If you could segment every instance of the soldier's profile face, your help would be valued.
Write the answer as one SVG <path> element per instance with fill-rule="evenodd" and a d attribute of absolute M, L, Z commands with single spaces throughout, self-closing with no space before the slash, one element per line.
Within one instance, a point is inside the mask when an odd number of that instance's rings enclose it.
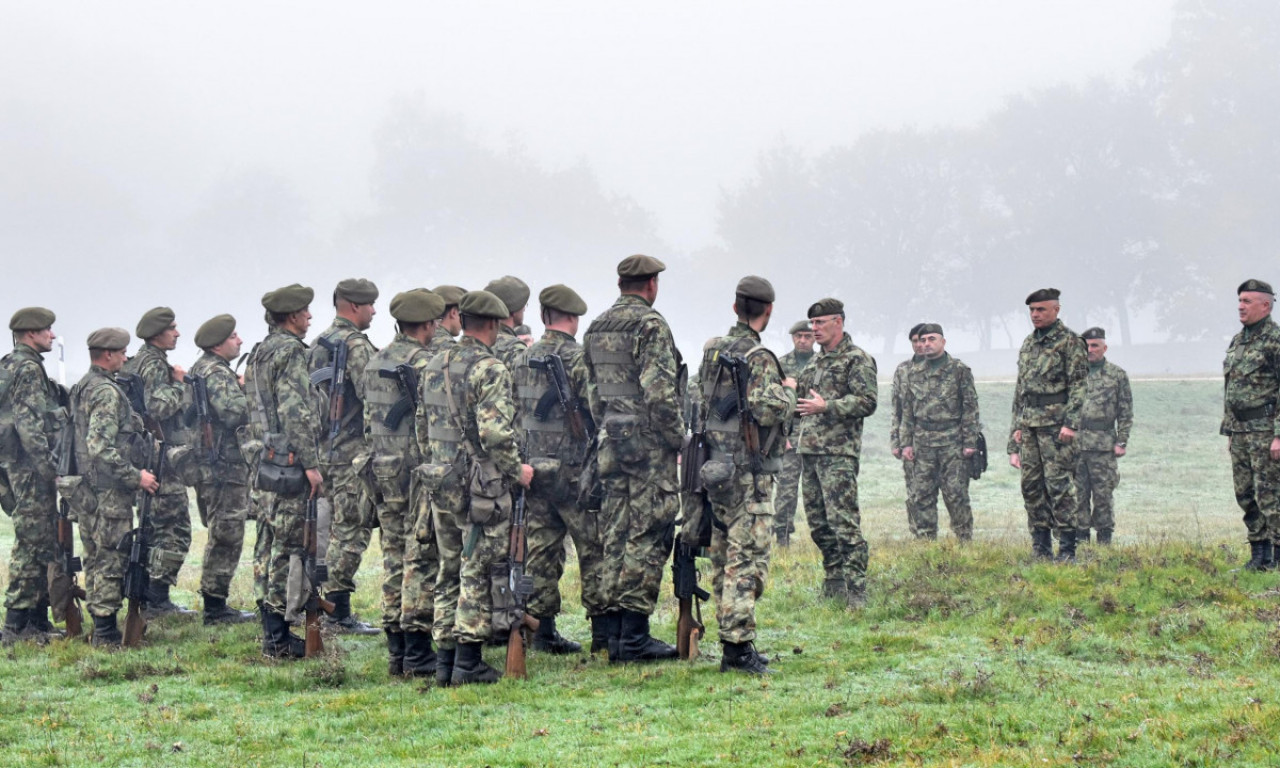
<path fill-rule="evenodd" d="M 167 351 L 175 350 L 177 339 L 181 336 L 175 325 L 171 324 L 168 328 L 153 338 L 152 343 L 156 348 Z"/>
<path fill-rule="evenodd" d="M 353 304 L 353 310 L 356 317 L 355 323 L 359 330 L 367 330 L 371 325 L 372 318 L 377 313 L 374 304 Z"/>
<path fill-rule="evenodd" d="M 923 339 L 920 335 L 910 337 L 910 342 L 912 349 L 913 355 L 917 356 L 925 354 Z"/>
<path fill-rule="evenodd" d="M 1060 309 L 1060 305 L 1058 301 L 1042 301 L 1040 302 L 1034 302 L 1029 305 L 1029 311 L 1032 323 L 1035 328 L 1040 329 L 1045 328 L 1051 325 L 1057 320 Z"/>
<path fill-rule="evenodd" d="M 808 353 L 812 351 L 815 339 L 813 332 L 809 331 L 802 331 L 792 335 L 795 350 L 802 353 Z"/>
<path fill-rule="evenodd" d="M 32 348 L 41 353 L 45 353 L 51 351 L 55 337 L 51 327 L 42 330 L 30 332 L 29 338 Z"/>
<path fill-rule="evenodd" d="M 231 335 L 219 345 L 213 349 L 213 352 L 219 356 L 229 361 L 238 357 L 242 346 L 242 340 L 234 330 Z"/>
<path fill-rule="evenodd" d="M 933 333 L 929 333 L 920 335 L 919 340 L 921 348 L 921 352 L 927 359 L 938 359 L 943 353 L 946 345 L 945 338 L 939 334 Z"/>
<path fill-rule="evenodd" d="M 1087 358 L 1089 362 L 1094 363 L 1101 361 L 1105 355 L 1107 348 L 1106 343 L 1104 339 L 1089 339 L 1086 341 L 1087 347 Z"/>
<path fill-rule="evenodd" d="M 1238 309 L 1239 319 L 1243 325 L 1252 325 L 1270 314 L 1274 298 L 1269 294 L 1261 292 L 1246 291 L 1239 294 Z"/>

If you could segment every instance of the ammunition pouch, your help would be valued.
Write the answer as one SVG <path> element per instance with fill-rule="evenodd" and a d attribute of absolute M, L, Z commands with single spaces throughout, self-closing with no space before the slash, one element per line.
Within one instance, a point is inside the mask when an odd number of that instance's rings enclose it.
<path fill-rule="evenodd" d="M 546 457 L 529 459 L 529 463 L 533 468 L 534 472 L 532 481 L 529 491 L 539 498 L 558 504 L 563 503 L 575 498 L 577 489 L 571 487 L 562 462 L 558 459 Z"/>
<path fill-rule="evenodd" d="M 504 514 L 510 515 L 512 503 L 509 485 L 491 458 L 486 458 L 473 461 L 468 487 L 470 498 L 468 521 L 473 524 L 483 526 L 488 525 L 497 520 Z"/>
<path fill-rule="evenodd" d="M 309 488 L 304 468 L 299 464 L 295 455 L 289 448 L 286 437 L 280 433 L 268 433 L 263 440 L 263 448 L 255 475 L 254 488 L 286 497 L 302 496 Z"/>
<path fill-rule="evenodd" d="M 711 459 L 703 464 L 699 473 L 702 486 L 709 500 L 713 505 L 721 507 L 734 507 L 741 502 L 741 492 L 736 481 L 736 468 L 734 462 L 730 459 Z"/>
<path fill-rule="evenodd" d="M 512 627 L 519 619 L 519 612 L 516 597 L 510 589 L 509 578 L 509 564 L 504 560 L 490 567 L 490 576 L 492 605 L 491 626 L 495 637 L 500 637 L 509 633 Z"/>
<path fill-rule="evenodd" d="M 58 477 L 56 483 L 58 494 L 67 501 L 71 511 L 78 519 L 93 514 L 97 508 L 97 497 L 86 478 L 82 476 Z"/>
<path fill-rule="evenodd" d="M 373 457 L 371 467 L 374 488 L 384 501 L 390 503 L 403 503 L 408 501 L 408 479 L 407 474 L 404 470 L 404 457 L 397 455 L 382 455 Z"/>
<path fill-rule="evenodd" d="M 148 573 L 155 575 L 166 573 L 176 573 L 184 561 L 184 554 L 180 552 L 170 552 L 153 546 L 148 549 L 148 560 L 147 567 Z"/>
<path fill-rule="evenodd" d="M 602 425 L 605 435 L 605 443 L 600 450 L 600 472 L 605 475 L 612 475 L 629 468 L 634 469 L 648 459 L 641 435 L 642 422 L 638 416 L 615 414 L 605 418 Z"/>

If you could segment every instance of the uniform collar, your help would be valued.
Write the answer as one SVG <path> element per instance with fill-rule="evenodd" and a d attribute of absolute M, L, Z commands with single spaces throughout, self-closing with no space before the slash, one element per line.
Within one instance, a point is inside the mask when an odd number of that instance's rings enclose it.
<path fill-rule="evenodd" d="M 732 337 L 743 337 L 750 338 L 759 343 L 760 338 L 759 333 L 745 323 L 739 321 L 731 328 L 728 335 Z"/>

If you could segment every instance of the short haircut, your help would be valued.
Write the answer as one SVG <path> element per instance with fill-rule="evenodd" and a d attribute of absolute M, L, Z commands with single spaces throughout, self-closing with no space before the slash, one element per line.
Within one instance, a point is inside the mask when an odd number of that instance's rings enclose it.
<path fill-rule="evenodd" d="M 766 302 L 740 294 L 735 294 L 735 304 L 737 311 L 739 320 L 747 321 L 761 317 L 772 302 Z"/>
<path fill-rule="evenodd" d="M 496 319 L 463 313 L 460 315 L 461 321 L 461 326 L 463 330 L 479 330 L 485 328 L 487 324 L 500 322 Z"/>
<path fill-rule="evenodd" d="M 281 312 L 267 311 L 267 321 L 269 325 L 276 327 L 282 326 L 288 319 L 292 313 L 288 312 Z"/>
<path fill-rule="evenodd" d="M 91 361 L 96 361 L 101 359 L 114 350 L 110 350 L 102 348 L 90 348 L 89 353 Z"/>
<path fill-rule="evenodd" d="M 624 292 L 637 292 L 644 289 L 647 284 L 655 275 L 649 275 L 641 277 L 620 277 L 618 281 L 619 289 Z"/>
<path fill-rule="evenodd" d="M 415 322 L 397 321 L 397 326 L 398 332 L 407 335 L 411 335 L 419 331 L 422 326 L 435 321 Z"/>
<path fill-rule="evenodd" d="M 548 325 L 558 323 L 563 321 L 567 321 L 578 316 L 548 307 L 542 307 L 541 312 L 541 318 L 544 325 Z"/>

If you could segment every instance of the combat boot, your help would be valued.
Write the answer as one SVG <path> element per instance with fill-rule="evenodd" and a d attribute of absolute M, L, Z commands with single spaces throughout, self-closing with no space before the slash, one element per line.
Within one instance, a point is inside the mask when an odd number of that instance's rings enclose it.
<path fill-rule="evenodd" d="M 291 633 L 284 616 L 264 607 L 261 609 L 263 630 L 263 641 L 262 652 L 265 657 L 279 659 L 303 658 L 305 654 L 305 641 Z"/>
<path fill-rule="evenodd" d="M 1090 544 L 1091 538 L 1091 528 L 1076 529 L 1076 542 L 1077 546 Z"/>
<path fill-rule="evenodd" d="M 3 643 L 8 645 L 27 638 L 26 632 L 28 624 L 28 609 L 9 609 L 6 614 L 3 630 Z"/>
<path fill-rule="evenodd" d="M 41 598 L 36 607 L 28 616 L 28 629 L 40 635 L 37 639 L 41 641 L 56 638 L 62 638 L 66 636 L 65 631 L 59 629 L 54 626 L 49 617 L 50 606 L 49 598 L 46 596 Z"/>
<path fill-rule="evenodd" d="M 790 532 L 786 531 L 777 531 L 777 546 L 781 548 L 789 548 L 791 543 Z"/>
<path fill-rule="evenodd" d="M 408 678 L 428 678 L 436 674 L 438 667 L 438 658 L 432 647 L 432 640 L 430 632 L 404 631 L 404 640 L 403 675 Z"/>
<path fill-rule="evenodd" d="M 117 625 L 117 615 L 113 613 L 106 616 L 93 616 L 93 631 L 90 641 L 94 647 L 118 648 L 122 645 L 123 637 Z"/>
<path fill-rule="evenodd" d="M 1033 559 L 1040 560 L 1051 560 L 1053 555 L 1051 530 L 1047 529 L 1035 528 L 1032 532 L 1032 549 Z"/>
<path fill-rule="evenodd" d="M 151 619 L 166 615 L 194 616 L 197 612 L 172 602 L 170 595 L 170 586 L 152 578 L 149 582 L 146 594 L 146 607 L 144 614 L 146 618 Z"/>
<path fill-rule="evenodd" d="M 332 614 L 325 617 L 324 622 L 325 628 L 336 633 L 369 636 L 381 633 L 378 629 L 358 619 L 351 611 L 350 602 L 351 593 L 347 591 L 328 592 L 325 597 L 334 604 L 335 608 Z"/>
<path fill-rule="evenodd" d="M 211 626 L 219 624 L 231 624 L 246 623 L 254 620 L 255 616 L 250 612 L 237 610 L 227 606 L 225 599 L 205 594 L 204 596 L 203 621 L 204 626 Z"/>
<path fill-rule="evenodd" d="M 739 643 L 722 642 L 723 653 L 720 668 L 720 672 L 737 671 L 755 675 L 766 675 L 773 672 L 765 664 L 761 655 L 757 653 L 752 642 Z"/>
<path fill-rule="evenodd" d="M 846 599 L 846 590 L 845 579 L 838 577 L 828 577 L 824 579 L 822 591 L 823 597 L 837 599 Z"/>
<path fill-rule="evenodd" d="M 1054 559 L 1055 562 L 1065 564 L 1074 564 L 1076 561 L 1076 541 L 1077 531 L 1074 529 L 1067 529 L 1060 532 L 1059 537 L 1059 550 L 1057 555 Z"/>
<path fill-rule="evenodd" d="M 488 684 L 495 683 L 501 679 L 502 673 L 487 664 L 482 657 L 483 643 L 458 643 L 451 676 L 451 684 L 455 686 L 479 683 Z"/>
<path fill-rule="evenodd" d="M 1272 541 L 1263 541 L 1261 549 L 1261 566 L 1260 570 L 1265 571 L 1269 571 L 1275 569 L 1276 565 L 1275 554 L 1275 549 Z"/>
<path fill-rule="evenodd" d="M 650 616 L 639 612 L 624 610 L 620 616 L 620 629 L 617 658 L 611 654 L 610 662 L 645 662 L 675 659 L 679 656 L 676 647 L 653 638 L 650 634 Z"/>
<path fill-rule="evenodd" d="M 846 607 L 853 610 L 861 610 L 866 606 L 867 600 L 865 583 L 861 582 L 846 581 L 845 588 L 845 595 Z"/>
<path fill-rule="evenodd" d="M 602 651 L 608 652 L 608 648 L 610 633 L 609 629 L 610 625 L 609 618 L 612 614 L 603 614 L 589 617 L 591 625 L 591 638 L 590 653 L 594 655 Z"/>
<path fill-rule="evenodd" d="M 581 644 L 563 637 L 556 629 L 556 616 L 544 617 L 538 617 L 539 625 L 532 638 L 532 648 L 538 651 L 545 652 L 555 655 L 566 655 L 581 652 Z"/>
<path fill-rule="evenodd" d="M 1112 530 L 1108 529 L 1099 529 L 1097 532 L 1097 544 L 1100 546 L 1110 546 L 1112 543 Z"/>
<path fill-rule="evenodd" d="M 453 671 L 456 658 L 456 648 L 440 648 L 436 656 L 436 666 L 435 670 L 436 684 L 441 687 L 449 687 L 451 684 Z"/>

